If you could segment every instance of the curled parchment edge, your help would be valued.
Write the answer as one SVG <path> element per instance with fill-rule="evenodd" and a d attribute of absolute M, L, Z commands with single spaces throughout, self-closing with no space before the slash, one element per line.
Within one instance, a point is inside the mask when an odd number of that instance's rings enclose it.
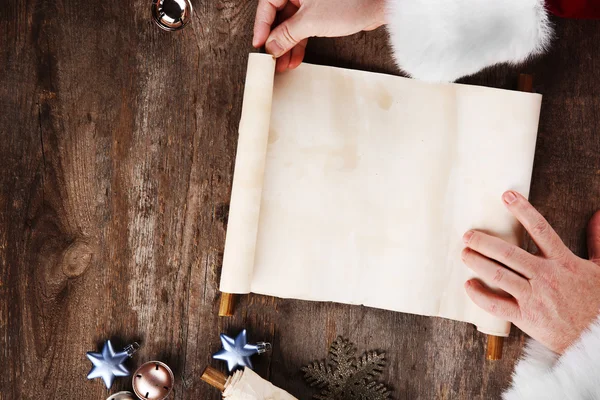
<path fill-rule="evenodd" d="M 220 291 L 228 293 L 245 294 L 250 293 L 251 289 L 257 233 L 259 224 L 259 217 L 269 132 L 275 70 L 275 58 L 266 54 L 250 53 L 249 58 L 243 100 L 242 113 L 239 128 L 239 134 L 227 230 L 220 285 Z"/>
<path fill-rule="evenodd" d="M 249 368 L 237 371 L 227 379 L 223 393 L 223 399 L 232 400 L 298 400 L 285 391 L 275 386 L 262 378 Z"/>

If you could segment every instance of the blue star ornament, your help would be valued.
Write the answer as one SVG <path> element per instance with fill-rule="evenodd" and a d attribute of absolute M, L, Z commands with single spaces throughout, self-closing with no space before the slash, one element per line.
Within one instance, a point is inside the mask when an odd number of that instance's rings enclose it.
<path fill-rule="evenodd" d="M 87 376 L 87 379 L 102 378 L 108 390 L 114 382 L 115 377 L 124 377 L 130 375 L 129 370 L 123 365 L 124 361 L 131 355 L 126 351 L 115 352 L 110 340 L 107 340 L 104 345 L 103 349 L 101 353 L 93 352 L 86 353 L 87 358 L 91 361 L 93 365 L 91 370 Z"/>
<path fill-rule="evenodd" d="M 220 335 L 223 349 L 213 355 L 213 358 L 226 361 L 230 372 L 234 370 L 237 367 L 247 367 L 252 369 L 252 364 L 250 358 L 252 355 L 261 353 L 261 344 L 264 348 L 264 343 L 256 345 L 248 344 L 246 329 L 239 333 L 235 339 L 231 338 L 224 334 Z"/>

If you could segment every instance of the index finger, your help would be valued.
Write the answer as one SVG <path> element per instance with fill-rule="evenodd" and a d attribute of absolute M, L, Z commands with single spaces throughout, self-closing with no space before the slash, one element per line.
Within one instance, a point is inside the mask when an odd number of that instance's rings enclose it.
<path fill-rule="evenodd" d="M 254 28 L 253 47 L 258 48 L 264 45 L 271 31 L 271 27 L 274 23 L 277 11 L 283 9 L 288 0 L 259 0 L 255 20 Z"/>
<path fill-rule="evenodd" d="M 506 191 L 502 197 L 504 202 L 509 210 L 523 226 L 527 231 L 536 244 L 541 253 L 548 258 L 558 258 L 565 254 L 566 247 L 558 235 L 543 216 L 519 193 L 512 191 Z"/>

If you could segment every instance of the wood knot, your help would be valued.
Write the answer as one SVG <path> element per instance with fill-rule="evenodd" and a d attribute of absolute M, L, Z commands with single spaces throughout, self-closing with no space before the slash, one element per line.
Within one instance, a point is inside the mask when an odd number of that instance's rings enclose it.
<path fill-rule="evenodd" d="M 214 215 L 217 220 L 222 223 L 225 228 L 226 228 L 228 222 L 229 208 L 229 204 L 225 203 L 221 203 L 214 208 Z"/>
<path fill-rule="evenodd" d="M 75 240 L 65 251 L 64 249 L 61 265 L 62 271 L 68 278 L 74 278 L 82 275 L 91 263 L 94 253 L 91 246 L 86 242 L 82 240 Z"/>
<path fill-rule="evenodd" d="M 57 95 L 56 92 L 46 90 L 42 90 L 42 91 L 39 95 L 40 101 L 46 101 L 56 99 Z"/>

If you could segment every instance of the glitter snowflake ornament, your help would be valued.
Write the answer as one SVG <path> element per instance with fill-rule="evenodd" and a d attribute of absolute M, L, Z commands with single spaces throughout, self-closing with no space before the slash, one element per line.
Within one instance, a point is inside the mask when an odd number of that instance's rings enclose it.
<path fill-rule="evenodd" d="M 385 385 L 376 381 L 385 367 L 385 354 L 373 351 L 367 352 L 358 358 L 354 357 L 356 350 L 354 345 L 340 336 L 331 344 L 327 360 L 316 361 L 303 368 L 305 380 L 311 385 L 321 389 L 320 393 L 313 395 L 314 399 L 321 400 L 391 400 L 391 392 Z"/>

